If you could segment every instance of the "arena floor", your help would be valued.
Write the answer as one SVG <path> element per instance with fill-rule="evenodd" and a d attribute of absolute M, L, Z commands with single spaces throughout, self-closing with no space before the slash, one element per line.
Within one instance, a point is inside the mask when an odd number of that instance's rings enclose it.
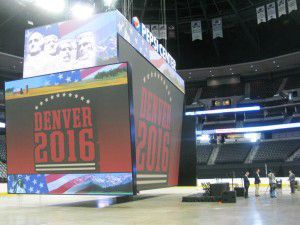
<path fill-rule="evenodd" d="M 297 224 L 300 220 L 300 191 L 292 196 L 287 189 L 279 193 L 277 199 L 270 199 L 266 190 L 263 188 L 261 197 L 256 199 L 251 189 L 250 199 L 238 198 L 237 204 L 205 203 L 181 203 L 181 197 L 187 195 L 199 192 L 200 188 L 188 188 L 176 187 L 171 188 L 147 191 L 141 193 L 141 200 L 104 207 L 110 204 L 108 198 L 100 198 L 96 196 L 49 196 L 27 195 L 4 195 L 0 196 L 0 224 L 11 225 L 91 225 L 112 225 L 110 224 L 134 225 L 149 224 L 162 225 L 168 224 L 173 225 L 191 224 L 220 225 L 230 225 L 241 224 L 245 225 L 286 224 L 290 225 Z"/>

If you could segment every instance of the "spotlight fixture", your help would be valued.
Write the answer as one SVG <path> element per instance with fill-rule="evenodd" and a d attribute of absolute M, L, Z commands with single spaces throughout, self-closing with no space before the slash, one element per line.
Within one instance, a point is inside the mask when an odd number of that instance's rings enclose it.
<path fill-rule="evenodd" d="M 212 138 L 208 135 L 199 135 L 201 136 L 197 136 L 196 139 L 203 143 L 209 143 L 211 139 Z"/>
<path fill-rule="evenodd" d="M 95 9 L 94 5 L 86 3 L 82 3 L 78 2 L 79 3 L 74 4 L 71 9 L 71 13 L 73 18 L 82 19 L 82 20 L 86 19 L 90 17 L 94 14 Z"/>
<path fill-rule="evenodd" d="M 107 8 L 112 8 L 115 2 L 115 0 L 104 0 L 104 6 L 109 7 Z"/>
<path fill-rule="evenodd" d="M 244 136 L 245 138 L 250 140 L 251 142 L 255 142 L 261 138 L 261 134 L 259 133 L 245 133 Z"/>
<path fill-rule="evenodd" d="M 33 21 L 28 20 L 27 23 L 28 24 L 32 26 L 34 25 Z"/>

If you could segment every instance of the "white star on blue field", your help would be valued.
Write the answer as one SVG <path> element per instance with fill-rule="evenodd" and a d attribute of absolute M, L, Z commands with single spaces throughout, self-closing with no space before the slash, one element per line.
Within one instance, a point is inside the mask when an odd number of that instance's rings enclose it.
<path fill-rule="evenodd" d="M 82 79 L 81 78 L 80 70 L 73 70 L 75 71 L 71 71 L 53 74 L 43 76 L 39 76 L 20 80 L 18 80 L 6 83 L 5 88 L 7 90 L 9 89 L 20 90 L 22 87 L 23 91 L 26 87 L 27 84 L 29 88 L 37 88 L 41 87 L 59 85 L 69 83 L 78 82 Z"/>

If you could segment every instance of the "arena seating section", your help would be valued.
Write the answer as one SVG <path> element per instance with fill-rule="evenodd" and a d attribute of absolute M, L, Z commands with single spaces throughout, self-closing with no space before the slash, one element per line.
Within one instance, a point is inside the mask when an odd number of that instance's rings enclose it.
<path fill-rule="evenodd" d="M 262 141 L 259 143 L 239 143 L 221 144 L 217 145 L 213 144 L 202 144 L 197 146 L 197 165 L 199 166 L 208 165 L 209 158 L 213 151 L 213 149 L 218 147 L 219 151 L 216 158 L 214 163 L 214 167 L 218 167 L 218 165 L 234 165 L 238 168 L 243 168 L 246 166 L 245 162 L 247 157 L 250 153 L 251 149 L 256 145 L 258 145 L 257 151 L 253 158 L 250 165 L 263 165 L 266 163 L 270 164 L 270 165 L 278 163 L 290 163 L 286 161 L 286 160 L 297 151 L 299 153 L 300 145 L 300 138 L 287 140 L 286 139 L 278 140 L 274 140 Z M 300 160 L 300 153 L 294 158 L 292 163 Z M 217 172 L 222 174 L 222 171 Z"/>
<path fill-rule="evenodd" d="M 197 92 L 198 88 L 191 88 L 187 89 L 185 94 L 186 98 L 186 105 L 189 105 L 193 103 L 193 100 Z"/>
<path fill-rule="evenodd" d="M 2 182 L 6 182 L 7 178 L 7 165 L 4 163 L 0 161 L 0 183 Z"/>
<path fill-rule="evenodd" d="M 214 147 L 219 146 L 219 151 L 214 164 L 223 164 L 244 163 L 248 155 L 255 144 L 253 143 L 232 143 L 228 144 L 224 143 L 226 144 L 212 145 L 214 144 L 200 145 L 197 146 L 197 159 L 199 164 L 207 164 Z M 287 139 L 280 140 L 262 141 L 259 143 L 257 143 L 258 147 L 257 151 L 253 159 L 252 163 L 269 162 L 283 162 L 300 148 L 300 137 L 299 139 L 295 139 L 285 140 Z M 300 156 L 294 159 L 296 160 L 300 159 Z"/>
<path fill-rule="evenodd" d="M 201 98 L 215 98 L 222 97 L 235 96 L 239 96 L 244 94 L 244 92 L 245 88 L 243 84 L 235 84 L 233 85 L 225 85 L 217 86 L 211 87 L 213 86 L 208 86 L 204 88 L 202 93 Z"/>
<path fill-rule="evenodd" d="M 6 148 L 5 137 L 4 135 L 0 135 L 0 159 L 2 162 L 6 162 Z"/>
<path fill-rule="evenodd" d="M 289 77 L 286 83 L 285 88 L 287 90 L 295 89 L 300 87 L 300 82 L 299 75 L 297 76 L 293 76 Z"/>
<path fill-rule="evenodd" d="M 230 178 L 229 174 L 234 174 L 235 177 L 242 177 L 246 171 L 250 171 L 251 178 L 258 167 L 262 170 L 262 175 L 264 175 L 266 171 L 264 169 L 267 164 L 268 168 L 275 172 L 277 177 L 288 176 L 288 171 L 291 169 L 298 174 L 300 173 L 300 138 L 298 137 L 293 140 L 284 139 L 280 140 L 262 141 L 259 143 L 245 143 L 215 144 L 197 145 L 197 178 Z M 220 148 L 215 160 L 212 164 L 210 157 L 217 148 Z M 253 149 L 257 150 L 251 162 L 247 161 L 250 154 Z M 291 161 L 291 156 L 294 156 Z"/>
<path fill-rule="evenodd" d="M 299 74 L 285 77 L 284 76 L 273 79 L 268 78 L 264 79 L 260 78 L 246 81 L 241 79 L 241 83 L 239 84 L 213 86 L 202 86 L 197 88 L 202 88 L 201 95 L 197 100 L 197 104 L 200 103 L 202 108 L 197 110 L 210 109 L 214 109 L 212 102 L 217 98 L 230 99 L 233 105 L 229 107 L 244 107 L 254 105 L 260 105 L 262 110 L 250 112 L 204 115 L 198 116 L 198 130 L 210 130 L 226 128 L 231 128 L 250 127 L 292 123 L 300 122 L 300 77 Z M 235 177 L 241 177 L 246 170 L 254 172 L 257 167 L 264 171 L 265 165 L 275 171 L 277 176 L 288 176 L 288 170 L 292 168 L 296 173 L 300 173 L 300 128 L 280 130 L 274 130 L 262 133 L 262 138 L 253 144 L 247 139 L 227 141 L 225 137 L 225 143 L 216 143 L 216 135 L 211 144 L 198 143 L 197 148 L 197 173 L 198 178 L 224 178 L 235 172 Z M 187 85 L 188 95 L 185 97 L 195 99 L 197 89 L 194 84 L 192 90 L 189 90 L 189 85 Z M 293 96 L 290 98 L 289 94 L 298 91 L 298 95 Z M 223 106 L 223 108 L 228 108 L 228 106 Z"/>
<path fill-rule="evenodd" d="M 282 81 L 281 79 L 278 79 L 274 80 L 259 80 L 250 82 L 251 91 L 250 92 L 250 98 L 252 99 L 256 99 L 272 97 L 276 94 Z"/>
<path fill-rule="evenodd" d="M 212 152 L 213 148 L 213 146 L 211 145 L 198 145 L 197 148 L 197 162 L 200 164 L 206 164 Z"/>
<path fill-rule="evenodd" d="M 5 137 L 4 135 L 0 135 L 0 182 L 5 182 L 7 178 L 7 171 L 6 160 L 7 162 L 6 153 L 6 148 Z"/>
<path fill-rule="evenodd" d="M 250 143 L 237 143 L 235 144 L 224 144 L 220 145 L 220 150 L 217 156 L 215 163 L 217 164 L 236 163 L 243 163 L 246 158 L 252 147 L 252 144 Z"/>
<path fill-rule="evenodd" d="M 253 161 L 254 162 L 275 162 L 279 161 L 280 162 L 284 162 L 287 158 L 289 156 L 293 153 L 298 149 L 300 148 L 300 139 L 298 140 L 288 140 L 268 141 L 262 142 L 259 144 L 259 148 L 255 157 Z"/>
<path fill-rule="evenodd" d="M 274 95 L 278 93 L 279 88 L 283 81 L 283 78 L 277 78 L 275 79 L 263 79 L 244 82 L 237 84 L 227 84 L 216 86 L 207 86 L 201 87 L 203 90 L 200 99 L 205 99 L 225 97 L 240 96 L 245 96 L 245 88 L 246 84 L 250 84 L 250 99 L 260 99 L 273 97 Z M 291 90 L 300 88 L 300 82 L 299 75 L 295 75 L 293 76 L 289 76 L 284 86 L 284 90 Z M 196 94 L 198 88 L 194 86 L 189 88 L 187 84 L 186 93 L 186 101 L 187 105 L 191 104 Z M 285 100 L 278 100 L 283 102 L 287 100 Z M 276 105 L 280 102 L 274 102 Z"/>

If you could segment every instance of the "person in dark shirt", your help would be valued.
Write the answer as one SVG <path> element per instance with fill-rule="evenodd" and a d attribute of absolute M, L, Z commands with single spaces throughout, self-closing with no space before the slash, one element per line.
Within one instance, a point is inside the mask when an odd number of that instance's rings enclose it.
<path fill-rule="evenodd" d="M 247 171 L 244 176 L 244 184 L 245 194 L 245 198 L 246 198 L 250 197 L 248 195 L 248 191 L 250 184 L 249 177 L 248 179 L 249 173 L 248 171 Z"/>
<path fill-rule="evenodd" d="M 290 183 L 291 193 L 294 194 L 295 192 L 295 175 L 292 171 L 291 169 L 289 172 L 289 179 Z"/>
<path fill-rule="evenodd" d="M 255 180 L 254 184 L 255 182 L 255 196 L 257 197 L 261 196 L 259 194 L 259 187 L 261 182 L 260 178 L 260 174 L 258 173 L 260 173 L 260 169 L 257 169 L 255 174 L 254 176 Z"/>

